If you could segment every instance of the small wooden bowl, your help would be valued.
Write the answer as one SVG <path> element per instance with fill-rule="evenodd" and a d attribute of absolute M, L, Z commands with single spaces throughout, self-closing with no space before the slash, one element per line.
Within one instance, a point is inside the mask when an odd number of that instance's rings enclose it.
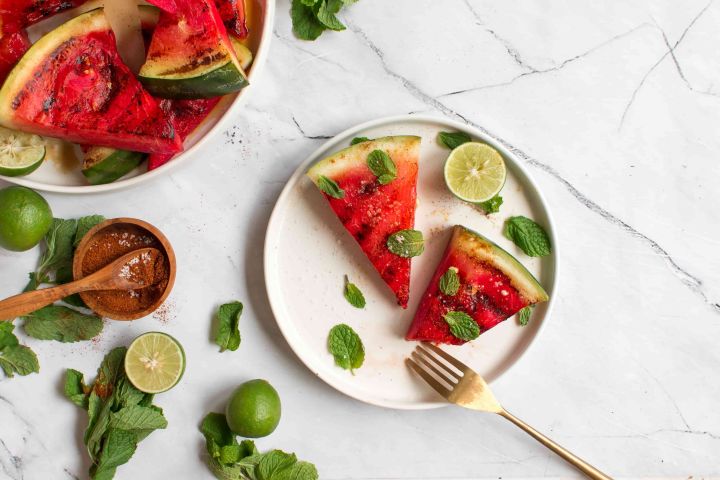
<path fill-rule="evenodd" d="M 131 225 L 142 230 L 159 242 L 159 248 L 164 254 L 168 261 L 169 271 L 167 284 L 161 295 L 149 306 L 139 311 L 127 313 L 110 310 L 102 305 L 88 291 L 79 294 L 88 307 L 102 317 L 124 321 L 134 320 L 148 315 L 154 311 L 164 302 L 171 291 L 174 284 L 176 273 L 176 258 L 170 243 L 160 230 L 148 223 L 138 219 L 130 218 L 114 218 L 100 223 L 88 231 L 79 244 L 76 249 L 73 261 L 73 276 L 75 280 L 83 279 L 83 261 L 92 242 L 93 237 L 106 228 L 113 226 Z"/>

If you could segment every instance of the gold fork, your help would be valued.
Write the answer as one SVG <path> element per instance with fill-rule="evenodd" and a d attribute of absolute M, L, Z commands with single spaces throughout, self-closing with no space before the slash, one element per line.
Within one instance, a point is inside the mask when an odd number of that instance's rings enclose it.
<path fill-rule="evenodd" d="M 427 382 L 433 389 L 450 402 L 469 409 L 495 413 L 509 420 L 590 478 L 597 480 L 612 480 L 611 478 L 564 448 L 505 410 L 496 399 L 486 382 L 481 376 L 464 364 L 443 350 L 431 344 L 418 345 L 406 361 L 408 366 Z"/>

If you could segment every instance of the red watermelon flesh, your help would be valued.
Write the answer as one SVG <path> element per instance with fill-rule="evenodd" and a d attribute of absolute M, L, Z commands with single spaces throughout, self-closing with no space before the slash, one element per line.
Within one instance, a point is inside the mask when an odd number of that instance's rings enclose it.
<path fill-rule="evenodd" d="M 153 97 L 148 94 L 120 58 L 116 48 L 114 35 L 102 10 L 97 9 L 74 18 L 46 35 L 33 45 L 10 75 L 0 91 L 0 124 L 6 127 L 75 142 L 142 152 L 172 154 L 182 150 L 182 141 L 174 131 L 171 121 Z"/>
<path fill-rule="evenodd" d="M 26 27 L 63 11 L 77 7 L 87 2 L 87 0 L 0 0 L 0 18 L 15 21 L 19 27 Z"/>
<path fill-rule="evenodd" d="M 30 48 L 31 44 L 28 38 L 27 33 L 24 29 L 8 32 L 2 31 L 0 39 L 0 83 L 4 81 L 7 76 L 12 69 L 25 52 Z"/>
<path fill-rule="evenodd" d="M 249 34 L 246 23 L 245 0 L 214 0 L 227 31 L 236 37 L 242 39 L 246 38 Z"/>
<path fill-rule="evenodd" d="M 160 103 L 161 108 L 168 114 L 172 121 L 177 135 L 183 140 L 193 131 L 199 126 L 221 99 L 220 97 L 205 99 L 179 100 L 162 99 Z M 148 158 L 148 170 L 152 170 L 161 166 L 173 158 L 174 154 L 151 154 Z"/>
<path fill-rule="evenodd" d="M 308 175 L 316 184 L 320 175 L 333 179 L 345 193 L 343 198 L 338 199 L 325 194 L 331 207 L 347 230 L 355 239 L 397 298 L 398 304 L 406 309 L 409 297 L 411 259 L 398 256 L 389 251 L 386 244 L 388 237 L 397 231 L 413 228 L 416 203 L 416 191 L 420 138 L 413 136 L 395 136 L 359 143 L 318 162 L 308 171 Z M 367 165 L 367 157 L 373 150 L 384 150 L 397 166 L 397 178 L 384 186 L 379 183 L 376 176 Z"/>
<path fill-rule="evenodd" d="M 444 255 L 423 297 L 405 339 L 458 345 L 466 342 L 452 335 L 448 324 L 442 317 L 450 311 L 457 311 L 467 313 L 477 322 L 481 332 L 485 332 L 529 305 L 547 300 L 548 296 L 532 275 L 511 255 L 480 234 L 461 226 L 456 226 Z M 455 267 L 460 280 L 460 288 L 455 296 L 445 295 L 439 288 L 440 279 L 450 267 Z"/>

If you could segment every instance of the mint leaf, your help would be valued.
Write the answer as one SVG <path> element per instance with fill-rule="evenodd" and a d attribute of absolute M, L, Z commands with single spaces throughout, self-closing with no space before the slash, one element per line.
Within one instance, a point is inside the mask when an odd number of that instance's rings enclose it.
<path fill-rule="evenodd" d="M 317 18 L 314 9 L 315 1 L 311 6 L 308 0 L 292 0 L 291 11 L 291 16 L 294 34 L 299 38 L 303 40 L 315 40 L 321 35 L 326 28 Z"/>
<path fill-rule="evenodd" d="M 363 294 L 357 286 L 349 281 L 347 275 L 345 277 L 344 298 L 353 306 L 360 309 L 364 308 L 366 304 L 366 301 Z"/>
<path fill-rule="evenodd" d="M 534 305 L 528 305 L 520 310 L 518 313 L 518 322 L 521 326 L 525 326 L 529 323 L 533 310 Z"/>
<path fill-rule="evenodd" d="M 257 465 L 257 473 L 260 479 L 267 480 L 273 479 L 282 471 L 291 467 L 297 462 L 297 458 L 295 454 L 289 454 L 279 450 L 273 450 L 263 455 Z"/>
<path fill-rule="evenodd" d="M 331 197 L 338 199 L 343 199 L 345 194 L 344 190 L 340 188 L 336 182 L 326 176 L 320 175 L 317 180 L 317 185 L 319 189 Z"/>
<path fill-rule="evenodd" d="M 356 144 L 365 142 L 371 140 L 367 137 L 356 137 L 352 139 L 350 143 L 351 146 Z"/>
<path fill-rule="evenodd" d="M 127 431 L 151 429 L 152 430 L 159 429 L 163 429 L 167 427 L 167 421 L 161 412 L 153 408 L 135 405 L 123 408 L 116 412 L 111 414 L 109 427 Z"/>
<path fill-rule="evenodd" d="M 477 204 L 484 210 L 486 214 L 490 214 L 499 212 L 500 207 L 503 203 L 503 198 L 498 194 L 493 197 L 489 200 Z"/>
<path fill-rule="evenodd" d="M 467 134 L 463 132 L 440 132 L 438 135 L 438 143 L 452 150 L 463 144 L 472 141 L 471 137 Z"/>
<path fill-rule="evenodd" d="M 42 340 L 54 340 L 62 342 L 74 342 L 91 339 L 98 335 L 103 329 L 103 322 L 101 318 L 95 315 L 86 315 L 72 309 L 62 306 L 49 305 L 22 317 L 25 321 L 23 327 L 25 331 L 29 336 Z"/>
<path fill-rule="evenodd" d="M 551 246 L 549 238 L 544 229 L 538 224 L 529 218 L 522 216 L 515 216 L 507 219 L 505 223 L 504 234 L 507 238 L 511 240 L 528 256 L 537 257 L 548 256 L 551 252 Z"/>
<path fill-rule="evenodd" d="M 328 349 L 334 358 L 336 365 L 344 369 L 349 370 L 354 374 L 354 370 L 361 367 L 364 361 L 365 354 L 364 347 L 360 338 L 354 330 L 349 326 L 345 324 L 340 324 L 333 327 L 330 331 L 328 337 Z"/>
<path fill-rule="evenodd" d="M 206 438 L 207 441 L 212 441 L 218 446 L 238 445 L 235 434 L 230 429 L 224 414 L 211 412 L 206 415 L 202 422 L 200 430 Z M 212 456 L 217 456 L 210 452 Z"/>
<path fill-rule="evenodd" d="M 423 235 L 421 231 L 406 229 L 408 230 L 401 230 L 389 236 L 386 244 L 390 252 L 402 257 L 408 258 L 420 255 L 424 250 L 424 244 Z"/>
<path fill-rule="evenodd" d="M 0 370 L 1 368 L 7 377 L 12 377 L 16 374 L 23 376 L 33 373 L 39 372 L 39 365 L 37 357 L 31 349 L 25 346 L 17 344 L 17 345 L 6 346 L 0 350 Z"/>
<path fill-rule="evenodd" d="M 88 216 L 82 217 L 77 220 L 77 230 L 75 234 L 73 243 L 73 247 L 77 247 L 77 246 L 90 229 L 107 219 L 101 215 L 92 215 Z"/>
<path fill-rule="evenodd" d="M 296 463 L 291 467 L 280 472 L 273 480 L 317 480 L 319 477 L 316 467 L 312 464 L 308 462 L 301 461 Z"/>
<path fill-rule="evenodd" d="M 336 31 L 341 31 L 346 29 L 345 25 L 338 19 L 336 15 L 343 6 L 342 0 L 321 0 L 319 8 L 317 11 L 317 20 L 328 29 Z"/>
<path fill-rule="evenodd" d="M 215 341 L 220 347 L 221 352 L 227 350 L 236 351 L 241 343 L 241 336 L 239 330 L 239 322 L 243 309 L 243 303 L 236 301 L 219 306 L 217 314 L 218 327 Z"/>
<path fill-rule="evenodd" d="M 473 340 L 478 337 L 480 333 L 480 329 L 477 323 L 469 315 L 464 312 L 454 311 L 448 311 L 443 317 L 443 318 L 449 326 L 452 335 L 459 339 L 467 341 Z"/>
<path fill-rule="evenodd" d="M 367 160 L 368 167 L 378 178 L 378 182 L 383 185 L 385 185 L 393 181 L 397 175 L 397 169 L 395 164 L 387 153 L 381 150 L 374 150 L 368 155 Z"/>
<path fill-rule="evenodd" d="M 58 269 L 71 267 L 73 254 L 73 244 L 77 229 L 77 221 L 72 219 L 68 220 L 54 218 L 53 223 L 45 238 L 46 249 L 41 257 L 39 266 L 35 276 L 40 279 L 50 272 Z"/>
<path fill-rule="evenodd" d="M 315 5 L 315 4 L 319 2 L 319 0 L 301 0 L 301 4 L 302 2 L 303 4 L 311 7 Z"/>
<path fill-rule="evenodd" d="M 97 478 L 97 474 L 104 470 L 116 467 L 128 462 L 135 452 L 137 445 L 135 435 L 131 432 L 118 429 L 110 429 L 107 435 L 103 449 L 96 467 L 95 475 L 91 467 L 91 478 Z"/>
<path fill-rule="evenodd" d="M 0 351 L 5 347 L 18 345 L 18 340 L 13 331 L 15 327 L 13 323 L 9 321 L 0 321 Z"/>
<path fill-rule="evenodd" d="M 84 384 L 84 377 L 82 373 L 73 369 L 67 369 L 65 378 L 64 391 L 65 396 L 71 401 L 82 408 L 87 409 L 88 405 L 89 387 Z"/>
<path fill-rule="evenodd" d="M 447 295 L 452 296 L 456 295 L 460 287 L 460 279 L 458 273 L 459 270 L 455 267 L 450 266 L 448 269 L 439 280 L 439 288 L 443 294 Z"/>

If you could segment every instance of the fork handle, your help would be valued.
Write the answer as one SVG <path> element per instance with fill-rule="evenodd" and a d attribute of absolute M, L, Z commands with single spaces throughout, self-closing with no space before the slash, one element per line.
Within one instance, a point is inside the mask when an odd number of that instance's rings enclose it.
<path fill-rule="evenodd" d="M 594 480 L 612 480 L 612 478 L 597 469 L 558 444 L 518 418 L 503 409 L 498 414 L 507 419 L 523 430 L 538 441 L 561 457 L 588 477 Z"/>

